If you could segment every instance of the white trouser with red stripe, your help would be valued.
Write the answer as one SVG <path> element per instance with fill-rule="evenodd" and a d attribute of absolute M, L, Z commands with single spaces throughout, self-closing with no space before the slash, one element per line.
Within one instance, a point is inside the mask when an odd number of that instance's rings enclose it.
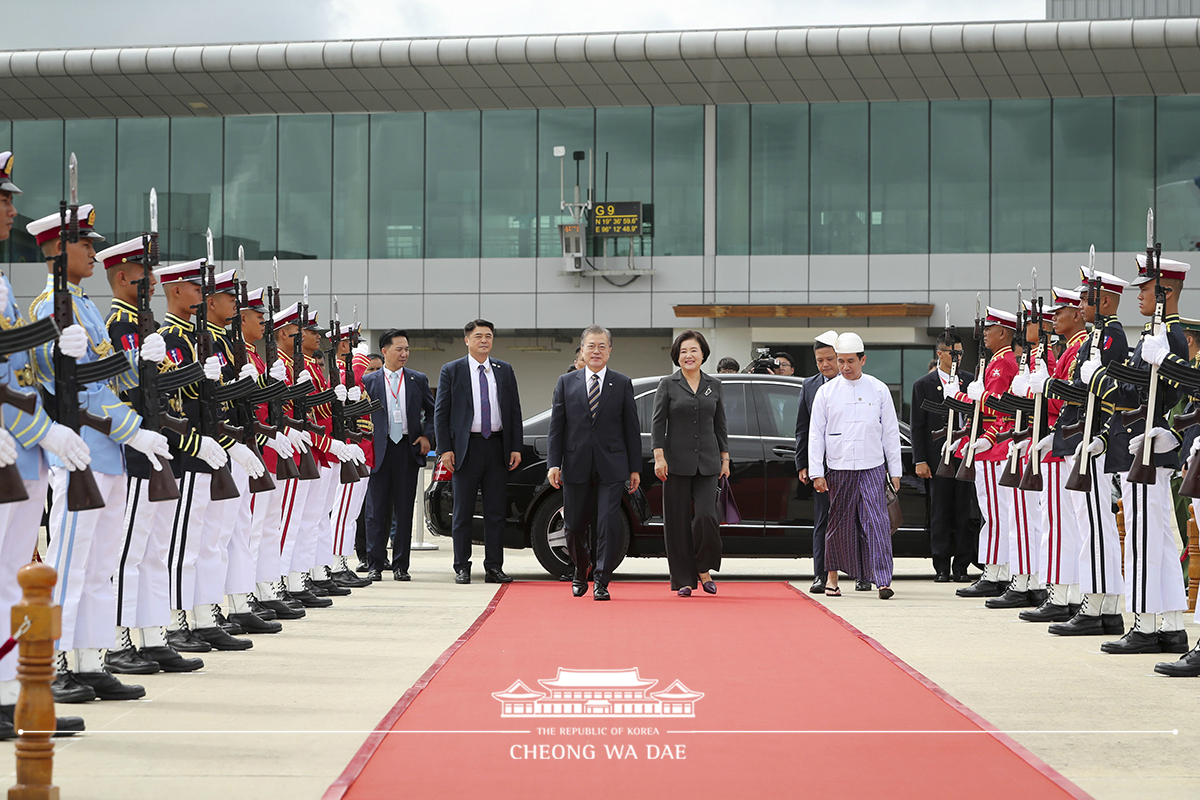
<path fill-rule="evenodd" d="M 1073 464 L 1073 458 L 1068 457 L 1061 460 L 1044 460 L 1042 465 L 1044 490 L 1040 493 L 1040 516 L 1046 526 L 1039 561 L 1046 583 L 1051 589 L 1051 602 L 1057 605 L 1080 602 L 1078 553 L 1081 547 L 1081 528 L 1072 511 L 1071 500 L 1067 495 L 1073 494 L 1064 488 Z"/>
<path fill-rule="evenodd" d="M 1012 522 L 1011 513 L 1012 491 L 998 485 L 998 480 L 1007 461 L 976 461 L 975 486 L 983 523 L 979 535 L 978 562 L 984 565 L 984 580 L 1005 582 L 1009 577 L 1009 541 Z"/>
<path fill-rule="evenodd" d="M 353 484 L 339 484 L 332 514 L 333 546 L 334 556 L 347 557 L 354 554 L 357 521 L 365 501 L 369 480 L 364 478 Z"/>
<path fill-rule="evenodd" d="M 1046 523 L 1041 513 L 1042 493 L 1025 491 L 1015 488 L 1001 488 L 1012 500 L 1009 508 L 1010 534 L 1008 539 L 1009 551 L 1008 558 L 1013 580 L 1013 588 L 1017 591 L 1026 591 L 1040 588 L 1038 577 L 1040 573 L 1040 548 L 1045 535 Z M 1020 460 L 1022 475 L 1028 462 L 1028 454 Z"/>
<path fill-rule="evenodd" d="M 249 489 L 249 475 L 239 465 L 230 464 L 241 497 L 231 500 L 226 522 L 233 530 L 228 545 L 228 562 L 224 590 L 229 595 L 249 593 L 254 591 L 261 533 L 261 526 L 255 529 L 251 507 L 254 496 Z"/>
<path fill-rule="evenodd" d="M 22 481 L 29 499 L 20 502 L 0 504 L 0 642 L 6 641 L 11 634 L 11 608 L 22 600 L 22 589 L 17 580 L 17 571 L 31 562 L 38 536 L 41 518 L 46 498 L 49 474 L 43 460 L 38 479 Z M 0 681 L 16 681 L 19 652 L 13 651 L 0 660 Z"/>
<path fill-rule="evenodd" d="M 304 569 L 312 570 L 315 579 L 324 579 L 323 568 L 338 563 L 334 557 L 333 548 L 332 510 L 340 483 L 340 463 L 335 461 L 331 466 L 321 468 L 321 476 L 318 486 L 311 490 L 302 520 L 305 529 L 314 531 L 310 562 Z"/>
<path fill-rule="evenodd" d="M 259 599 L 269 599 L 276 596 L 275 585 L 283 574 L 281 562 L 282 511 L 289 488 L 297 482 L 293 480 L 276 480 L 276 488 L 269 492 L 253 495 L 251 499 L 252 523 L 252 540 L 257 538 L 258 548 L 255 578 Z"/>

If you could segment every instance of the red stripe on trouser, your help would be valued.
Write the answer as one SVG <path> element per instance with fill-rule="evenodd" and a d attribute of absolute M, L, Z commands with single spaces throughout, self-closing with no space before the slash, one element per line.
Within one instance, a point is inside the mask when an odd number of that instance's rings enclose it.
<path fill-rule="evenodd" d="M 281 554 L 287 535 L 295 499 L 297 484 L 297 479 L 291 479 L 285 485 L 285 491 L 282 510 L 281 537 Z M 290 487 L 291 493 L 289 499 L 288 490 Z"/>
<path fill-rule="evenodd" d="M 335 530 L 335 542 L 334 553 L 340 553 L 344 544 L 345 534 L 345 525 L 352 495 L 352 491 L 349 487 L 354 484 L 347 484 L 341 488 L 342 497 L 339 506 Z"/>
<path fill-rule="evenodd" d="M 984 482 L 985 488 L 988 522 L 988 563 L 998 563 L 997 555 L 998 551 L 998 537 L 995 532 L 998 524 L 998 515 L 994 493 L 994 471 L 990 462 L 983 462 L 985 478 Z"/>
<path fill-rule="evenodd" d="M 1014 518 L 1015 522 L 1013 534 L 1015 537 L 1017 564 L 1013 572 L 1017 574 L 1026 574 L 1024 543 L 1027 537 L 1027 527 L 1022 524 L 1025 520 L 1025 511 L 1023 503 L 1023 492 L 1015 488 L 1013 492 L 1014 506 Z"/>
<path fill-rule="evenodd" d="M 1050 465 L 1053 478 L 1050 482 L 1051 500 L 1051 525 L 1050 536 L 1055 545 L 1054 564 L 1053 568 L 1055 583 L 1061 583 L 1062 567 L 1062 512 L 1061 508 L 1062 486 L 1060 479 L 1062 462 L 1055 462 Z"/>

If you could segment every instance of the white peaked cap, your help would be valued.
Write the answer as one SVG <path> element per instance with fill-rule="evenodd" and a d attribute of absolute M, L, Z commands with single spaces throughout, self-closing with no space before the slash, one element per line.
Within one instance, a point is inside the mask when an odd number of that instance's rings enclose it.
<path fill-rule="evenodd" d="M 815 341 L 820 344 L 827 346 L 834 346 L 838 338 L 837 331 L 829 330 L 816 337 Z"/>
<path fill-rule="evenodd" d="M 834 346 L 835 352 L 840 355 L 863 353 L 865 349 L 862 338 L 858 334 L 851 332 L 846 332 L 837 336 Z"/>

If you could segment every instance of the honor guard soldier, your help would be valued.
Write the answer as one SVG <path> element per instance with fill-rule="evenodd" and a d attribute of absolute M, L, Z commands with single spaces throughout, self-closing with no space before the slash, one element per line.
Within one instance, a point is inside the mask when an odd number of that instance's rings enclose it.
<path fill-rule="evenodd" d="M 355 482 L 338 485 L 332 513 L 333 552 L 335 560 L 330 566 L 330 579 L 339 584 L 351 588 L 362 588 L 372 585 L 370 580 L 358 577 L 348 564 L 347 558 L 354 553 L 357 524 L 366 497 L 369 480 L 363 479 Z M 359 324 L 341 325 L 336 351 L 339 378 L 335 388 L 343 402 L 356 403 L 365 396 L 361 386 L 361 370 L 352 365 L 354 382 L 353 388 L 345 389 L 347 381 L 346 361 L 351 352 L 351 340 L 359 335 Z M 368 468 L 374 468 L 373 430 L 369 416 L 355 421 L 356 430 L 364 435 L 357 445 L 363 455 L 364 462 Z"/>
<path fill-rule="evenodd" d="M 1013 525 L 1012 492 L 998 485 L 1001 470 L 1008 457 L 1008 442 L 996 438 L 1014 427 L 1012 416 L 987 407 L 987 398 L 998 397 L 1009 391 L 1019 369 L 1011 347 L 1017 326 L 1016 315 L 987 306 L 984 322 L 984 344 L 992 355 L 981 375 L 977 376 L 958 397 L 962 401 L 982 401 L 983 431 L 974 443 L 968 441 L 965 446 L 974 448 L 976 465 L 975 488 L 983 522 L 980 534 L 978 561 L 984 565 L 984 572 L 975 583 L 957 590 L 957 596 L 998 598 L 1002 595 L 1011 578 L 1008 561 L 1011 530 Z M 948 394 L 957 389 L 952 385 L 946 389 Z"/>
<path fill-rule="evenodd" d="M 113 577 L 117 595 L 117 645 L 105 654 L 106 671 L 121 674 L 151 674 L 160 670 L 167 672 L 190 672 L 204 667 L 199 658 L 184 658 L 165 641 L 165 626 L 170 622 L 169 585 L 167 559 L 176 501 L 150 502 L 148 496 L 152 467 L 147 457 L 136 450 L 127 447 L 125 455 L 128 476 L 124 531 L 120 561 Z M 143 345 L 139 340 L 138 286 L 144 274 L 146 259 L 143 237 L 139 237 L 100 251 L 96 257 L 103 267 L 113 294 L 107 326 L 112 347 L 129 352 L 146 354 L 153 346 L 158 363 L 166 361 L 165 339 L 156 333 Z M 122 398 L 133 407 L 139 407 L 140 387 L 131 387 L 122 392 Z M 139 630 L 140 650 L 134 646 L 133 632 Z M 157 282 L 151 273 L 149 280 L 152 293 Z"/>
<path fill-rule="evenodd" d="M 1081 412 L 1083 425 L 1070 472 L 1078 478 L 1078 485 L 1065 494 L 1072 517 L 1080 528 L 1080 549 L 1078 559 L 1078 574 L 1083 601 L 1079 611 L 1067 622 L 1051 624 L 1048 629 L 1051 634 L 1064 636 L 1087 635 L 1118 635 L 1125 631 L 1119 603 L 1124 590 L 1119 534 L 1111 499 L 1114 476 L 1129 468 L 1128 435 L 1123 426 L 1108 427 L 1113 410 L 1111 386 L 1103 390 L 1103 397 L 1092 393 Z M 1089 268 L 1081 268 L 1081 307 L 1085 321 L 1093 325 L 1091 333 L 1081 344 L 1071 382 L 1076 389 L 1087 389 L 1095 367 L 1123 362 L 1128 353 L 1126 334 L 1116 315 L 1127 282 L 1114 275 Z M 1088 427 L 1088 406 L 1091 410 L 1091 428 Z"/>
<path fill-rule="evenodd" d="M 1158 374 L 1158 368 L 1169 356 L 1186 365 L 1187 347 L 1178 315 L 1179 296 L 1189 265 L 1168 259 L 1153 258 L 1138 254 L 1138 277 L 1129 284 L 1138 287 L 1138 311 L 1152 320 L 1143 327 L 1142 335 L 1127 365 L 1150 375 L 1150 388 L 1120 380 L 1108 374 L 1113 368 L 1084 367 L 1093 390 L 1102 386 L 1115 408 L 1107 430 L 1124 429 L 1130 434 L 1121 486 L 1126 531 L 1124 569 L 1127 610 L 1134 612 L 1134 627 L 1119 640 L 1102 643 L 1101 650 L 1106 653 L 1187 653 L 1187 635 L 1183 627 L 1183 610 L 1187 608 L 1187 599 L 1178 563 L 1178 548 L 1171 525 L 1172 509 L 1170 475 L 1178 468 L 1180 439 L 1169 429 L 1166 414 L 1184 395 L 1178 385 Z M 1142 406 L 1146 415 L 1127 425 L 1120 412 Z M 1114 455 L 1112 440 L 1108 441 L 1108 452 Z"/>
<path fill-rule="evenodd" d="M 42 404 L 29 353 L 23 351 L 10 354 L 0 362 L 0 382 L 31 395 L 34 405 L 32 414 L 7 404 L 0 407 L 0 466 L 16 465 L 27 496 L 26 500 L 0 503 L 0 641 L 7 640 L 12 633 L 10 609 L 23 598 L 16 572 L 31 561 L 36 546 L 40 521 L 45 501 L 49 474 L 43 452 L 55 454 L 63 462 L 83 468 L 90 463 L 89 449 L 80 436 L 69 428 L 52 422 Z M 20 689 L 17 673 L 18 660 L 13 653 L 0 660 L 0 740 L 15 738 L 14 715 Z M 22 192 L 12 181 L 13 154 L 7 151 L 0 154 L 0 240 L 8 240 L 16 211 L 13 199 Z M 0 274 L 0 329 L 7 330 L 28 324 L 18 309 L 8 278 Z M 89 686 L 77 683 L 69 692 L 58 692 L 55 700 L 78 702 L 94 699 L 97 693 Z M 83 719 L 73 716 L 57 718 L 56 732 L 63 735 L 84 730 Z"/>
<path fill-rule="evenodd" d="M 111 579 L 119 564 L 126 491 L 122 445 L 146 454 L 156 469 L 172 458 L 165 438 L 161 434 L 141 429 L 141 418 L 113 391 L 134 387 L 137 381 L 136 354 L 131 354 L 129 367 L 110 383 L 89 383 L 81 386 L 81 409 L 109 421 L 108 435 L 88 426 L 81 434 L 91 453 L 91 468 L 104 506 L 80 511 L 69 511 L 67 493 L 71 463 L 53 457 L 50 462 L 53 499 L 50 513 L 48 562 L 60 576 L 54 590 L 54 601 L 62 607 L 62 632 L 59 641 L 57 690 L 62 696 L 71 693 L 80 683 L 91 687 L 99 699 L 137 699 L 146 693 L 141 686 L 125 685 L 103 669 L 103 651 L 111 645 L 116 624 L 116 599 Z M 94 231 L 95 212 L 90 204 L 78 207 L 78 242 L 68 243 L 65 256 L 67 285 L 75 323 L 65 330 L 56 345 L 46 344 L 36 349 L 36 368 L 45 392 L 55 393 L 55 345 L 62 354 L 84 363 L 98 360 L 114 352 L 101 313 L 79 284 L 93 273 L 95 260 L 94 243 L 104 239 Z M 37 320 L 55 314 L 55 262 L 62 249 L 62 214 L 56 213 L 29 223 L 26 228 L 41 248 L 50 272 L 45 291 L 32 302 L 29 315 Z M 65 650 L 75 649 L 75 672 L 68 670 Z M 149 346 L 141 358 L 157 356 Z"/>

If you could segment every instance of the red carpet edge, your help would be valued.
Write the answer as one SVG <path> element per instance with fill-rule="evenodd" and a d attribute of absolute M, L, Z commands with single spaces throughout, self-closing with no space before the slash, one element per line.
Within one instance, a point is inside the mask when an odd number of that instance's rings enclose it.
<path fill-rule="evenodd" d="M 486 608 L 465 632 L 442 653 L 439 657 L 405 693 L 383 718 L 356 753 L 345 769 L 323 795 L 321 800 L 341 800 L 360 774 L 392 728 L 414 700 L 429 684 L 447 662 L 481 627 L 494 611 L 510 584 L 502 584 Z"/>

